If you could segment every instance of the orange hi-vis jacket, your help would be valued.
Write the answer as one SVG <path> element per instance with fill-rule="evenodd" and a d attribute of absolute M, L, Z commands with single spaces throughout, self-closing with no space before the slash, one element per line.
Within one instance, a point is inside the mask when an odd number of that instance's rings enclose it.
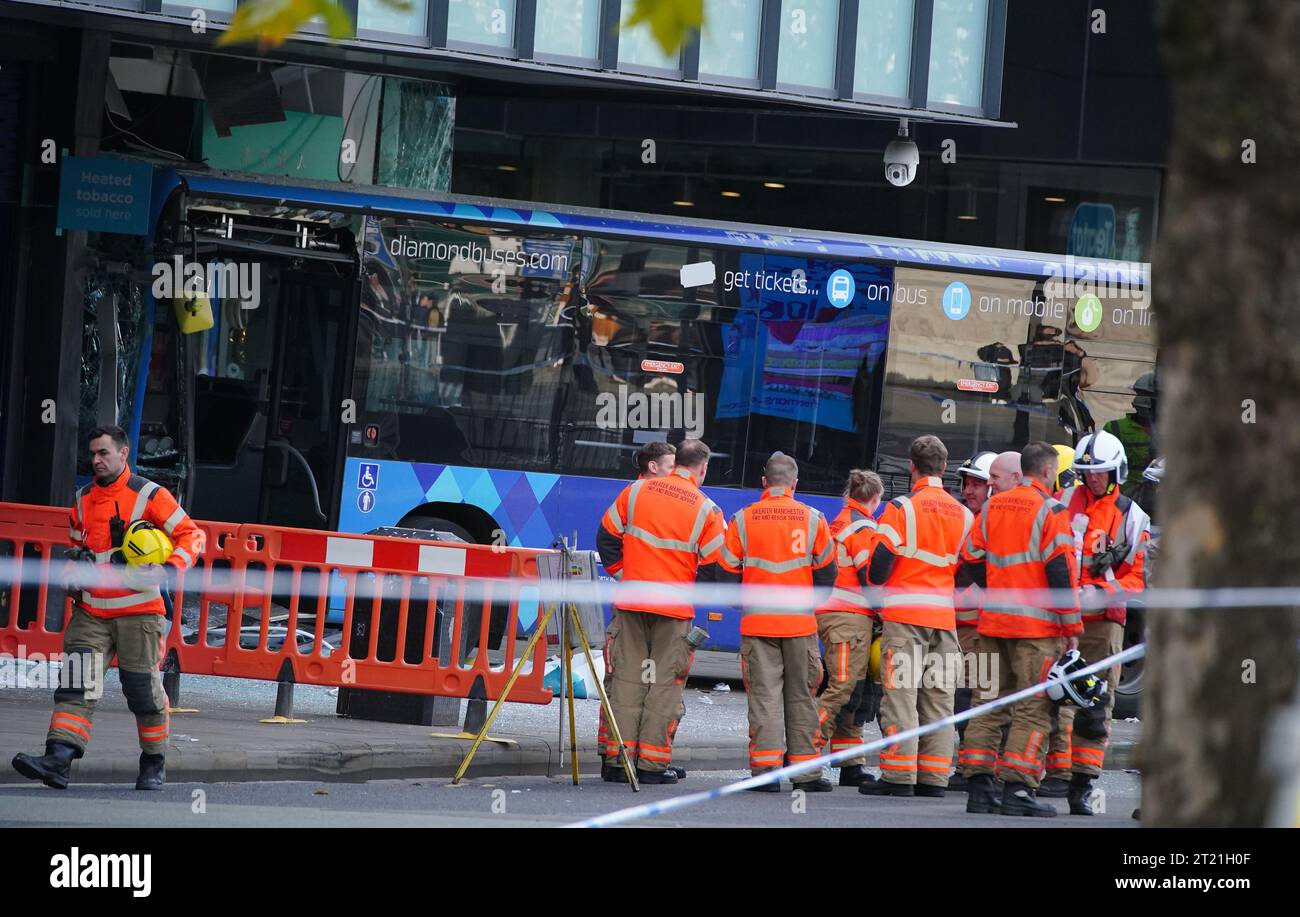
<path fill-rule="evenodd" d="M 831 586 L 837 573 L 835 544 L 824 516 L 821 512 L 794 499 L 792 489 L 784 487 L 771 487 L 764 491 L 760 499 L 734 515 L 727 530 L 719 564 L 720 578 L 737 580 L 747 586 L 808 587 L 806 606 L 788 603 L 768 606 L 749 601 L 742 608 L 740 635 L 777 638 L 813 636 L 817 633 L 814 585 Z"/>
<path fill-rule="evenodd" d="M 1150 517 L 1141 507 L 1114 487 L 1106 496 L 1096 497 L 1084 484 L 1065 489 L 1060 500 L 1067 507 L 1075 536 L 1075 554 L 1079 567 L 1079 582 L 1081 587 L 1093 586 L 1116 595 L 1117 602 L 1103 611 L 1091 610 L 1082 617 L 1085 622 L 1111 620 L 1123 625 L 1126 619 L 1126 608 L 1122 600 L 1124 595 L 1141 592 L 1146 588 L 1144 562 L 1145 548 L 1150 539 Z M 1125 557 L 1100 576 L 1092 574 L 1092 562 L 1095 555 L 1119 543 L 1127 543 L 1130 547 Z"/>
<path fill-rule="evenodd" d="M 955 614 L 957 628 L 977 627 L 980 615 L 979 603 L 982 599 L 982 594 L 978 587 L 972 586 L 956 590 L 955 595 L 956 605 Z M 971 539 L 979 528 L 981 524 L 982 511 L 974 515 L 971 533 L 967 538 L 966 545 L 970 544 Z"/>
<path fill-rule="evenodd" d="M 1070 591 L 1077 579 L 1073 537 L 1067 511 L 1037 480 L 1026 479 L 1025 483 L 991 497 L 982 512 L 979 527 L 975 529 L 963 552 L 963 563 L 984 567 L 987 586 L 990 590 L 1012 590 L 1058 588 Z M 1083 629 L 1076 599 L 1068 608 L 1047 608 L 1038 597 L 1027 596 L 1025 602 L 985 602 L 978 622 L 981 636 L 1005 638 L 1047 638 L 1078 635 Z"/>
<path fill-rule="evenodd" d="M 862 504 L 850 498 L 829 527 L 836 549 L 837 576 L 829 599 L 815 613 L 847 612 L 872 615 L 864 590 L 867 586 L 867 573 L 871 551 L 875 538 L 876 522 Z"/>
<path fill-rule="evenodd" d="M 613 604 L 619 609 L 660 614 L 671 618 L 693 619 L 695 610 L 690 603 L 689 584 L 696 582 L 701 567 L 716 563 L 725 536 L 722 511 L 701 491 L 693 475 L 684 468 L 678 468 L 664 477 L 638 479 L 625 488 L 603 516 L 596 544 L 607 572 L 622 582 Z"/>
<path fill-rule="evenodd" d="M 883 620 L 947 630 L 955 630 L 954 580 L 960 552 L 973 524 L 973 513 L 944 490 L 941 477 L 926 477 L 915 485 L 912 492 L 889 501 L 877 524 L 877 551 L 884 547 L 896 557 L 888 576 L 879 584 L 889 590 L 880 603 Z"/>
<path fill-rule="evenodd" d="M 183 510 L 169 491 L 154 482 L 133 474 L 129 466 L 113 482 L 106 486 L 94 481 L 77 491 L 70 516 L 70 536 L 73 545 L 93 551 L 99 581 L 91 588 L 83 589 L 77 604 L 94 617 L 109 618 L 148 613 L 165 614 L 165 608 L 158 586 L 137 590 L 123 583 L 118 573 L 122 568 L 111 563 L 113 552 L 109 521 L 116 515 L 127 524 L 143 519 L 152 523 L 168 535 L 175 548 L 167 563 L 181 570 L 190 568 L 203 549 L 203 533 Z"/>

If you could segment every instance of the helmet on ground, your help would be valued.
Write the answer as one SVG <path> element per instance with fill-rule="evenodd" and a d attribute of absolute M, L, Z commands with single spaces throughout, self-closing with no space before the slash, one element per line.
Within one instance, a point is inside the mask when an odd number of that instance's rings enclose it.
<path fill-rule="evenodd" d="M 1056 490 L 1062 490 L 1078 482 L 1078 474 L 1072 470 L 1074 459 L 1074 449 L 1069 446 L 1055 443 L 1054 447 L 1058 455 L 1058 473 L 1056 483 Z"/>
<path fill-rule="evenodd" d="M 981 481 L 989 481 L 991 466 L 997 455 L 990 451 L 982 451 L 967 459 L 956 472 L 959 477 L 967 475 Z"/>
<path fill-rule="evenodd" d="M 167 535 L 152 523 L 145 520 L 138 520 L 128 525 L 125 531 L 121 552 L 128 565 L 158 564 L 165 563 L 173 552 L 173 545 Z"/>
<path fill-rule="evenodd" d="M 1077 650 L 1069 650 L 1051 668 L 1047 679 L 1049 686 L 1046 693 L 1053 702 L 1072 704 L 1081 708 L 1090 708 L 1097 704 L 1105 705 L 1109 692 L 1108 682 L 1095 673 L 1071 680 L 1076 673 L 1088 667 L 1088 663 Z"/>
<path fill-rule="evenodd" d="M 1075 449 L 1072 469 L 1078 473 L 1113 471 L 1116 476 L 1114 481 L 1118 484 L 1124 484 L 1128 475 L 1128 461 L 1124 447 L 1119 438 L 1104 430 L 1099 432 L 1086 435 L 1081 439 Z"/>
<path fill-rule="evenodd" d="M 868 669 L 871 680 L 877 683 L 881 683 L 881 650 L 882 638 L 878 636 L 873 639 L 870 647 L 869 660 L 869 667 Z"/>

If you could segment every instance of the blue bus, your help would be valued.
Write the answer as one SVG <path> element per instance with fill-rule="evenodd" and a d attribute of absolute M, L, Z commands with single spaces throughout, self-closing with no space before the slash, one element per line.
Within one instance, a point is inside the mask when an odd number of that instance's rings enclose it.
<path fill-rule="evenodd" d="M 877 469 L 893 493 L 907 489 L 907 444 L 923 431 L 938 434 L 948 445 L 953 469 L 975 451 L 1017 448 L 1034 439 L 1065 443 L 1113 421 L 1137 432 L 1134 383 L 1154 369 L 1155 344 L 1144 265 L 647 215 L 159 167 L 155 175 L 153 227 L 134 264 L 196 263 L 210 279 L 213 328 L 181 335 L 171 303 L 136 289 L 142 327 L 137 393 L 127 408 L 141 471 L 177 489 L 195 517 L 362 532 L 393 526 L 449 531 L 468 541 L 548 548 L 561 535 L 582 550 L 592 548 L 599 517 L 635 472 L 632 456 L 647 441 L 702 437 L 715 453 L 704 489 L 728 515 L 758 497 L 762 464 L 777 449 L 798 459 L 800 497 L 833 517 L 849 469 Z M 739 646 L 737 614 L 710 612 L 708 650 L 734 652 Z"/>

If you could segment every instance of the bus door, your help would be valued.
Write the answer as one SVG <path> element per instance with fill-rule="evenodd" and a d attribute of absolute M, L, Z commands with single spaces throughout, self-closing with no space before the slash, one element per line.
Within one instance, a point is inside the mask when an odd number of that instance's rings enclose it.
<path fill-rule="evenodd" d="M 252 301 L 223 291 L 212 297 L 213 328 L 186 336 L 185 381 L 191 390 L 190 511 L 195 517 L 220 521 L 325 529 L 336 525 L 346 429 L 344 416 L 350 348 L 355 332 L 357 277 L 349 232 L 322 230 L 332 240 L 327 251 L 299 251 L 275 238 L 277 233 L 293 236 L 269 218 L 256 222 L 241 244 L 239 231 L 250 216 L 238 214 L 219 227 L 229 240 L 198 245 L 196 258 L 205 263 L 221 262 L 244 287 L 257 289 Z M 191 208 L 188 225 L 196 227 L 201 241 L 207 213 Z"/>

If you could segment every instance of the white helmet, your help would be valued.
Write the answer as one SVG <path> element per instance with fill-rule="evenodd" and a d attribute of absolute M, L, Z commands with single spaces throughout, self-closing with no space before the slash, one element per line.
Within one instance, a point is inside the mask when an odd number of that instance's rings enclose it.
<path fill-rule="evenodd" d="M 1067 652 L 1049 669 L 1047 695 L 1053 702 L 1070 704 L 1082 708 L 1090 708 L 1098 704 L 1103 706 L 1107 703 L 1109 690 L 1108 682 L 1096 673 L 1081 677 L 1074 677 L 1076 673 L 1088 667 L 1088 663 L 1076 649 Z"/>
<path fill-rule="evenodd" d="M 992 463 L 996 457 L 996 453 L 989 451 L 984 451 L 978 453 L 967 460 L 959 467 L 956 473 L 959 476 L 970 476 L 978 480 L 986 482 L 990 480 Z"/>
<path fill-rule="evenodd" d="M 1116 484 L 1124 484 L 1128 475 L 1128 461 L 1122 442 L 1114 435 L 1104 430 L 1096 433 L 1085 435 L 1076 446 L 1072 469 L 1081 473 L 1111 471 L 1116 472 Z"/>
<path fill-rule="evenodd" d="M 1154 483 L 1159 484 L 1162 479 L 1164 471 L 1164 457 L 1162 456 L 1151 461 L 1143 472 L 1142 476 L 1144 480 Z"/>

